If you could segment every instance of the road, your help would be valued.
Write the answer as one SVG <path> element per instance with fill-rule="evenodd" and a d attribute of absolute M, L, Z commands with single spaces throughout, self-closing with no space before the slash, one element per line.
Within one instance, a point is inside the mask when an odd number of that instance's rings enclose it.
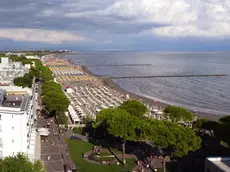
<path fill-rule="evenodd" d="M 63 172 L 64 170 L 64 164 L 72 164 L 72 162 L 69 151 L 68 152 L 68 147 L 66 143 L 66 138 L 69 138 L 72 134 L 71 130 L 59 134 L 58 129 L 58 127 L 54 121 L 54 118 L 46 118 L 39 112 L 37 112 L 37 128 L 41 128 L 46 127 L 44 128 L 49 128 L 50 134 L 48 137 L 41 137 L 41 159 L 44 163 L 47 172 Z M 41 90 L 40 83 L 38 86 L 38 94 L 39 100 L 41 100 L 40 98 Z M 41 101 L 39 101 L 38 102 L 40 107 L 41 105 Z M 50 125 L 47 126 L 48 122 Z"/>

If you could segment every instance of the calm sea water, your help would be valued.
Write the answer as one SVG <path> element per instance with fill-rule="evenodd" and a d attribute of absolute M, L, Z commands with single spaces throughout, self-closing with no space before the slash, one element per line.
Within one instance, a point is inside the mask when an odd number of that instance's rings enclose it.
<path fill-rule="evenodd" d="M 160 78 L 138 79 L 118 79 L 114 81 L 126 90 L 146 97 L 159 100 L 163 102 L 184 107 L 193 110 L 221 115 L 230 114 L 230 53 L 166 53 L 168 54 L 149 52 L 83 52 L 79 54 L 65 55 L 66 58 L 70 58 L 75 64 L 89 65 L 122 64 L 151 64 L 151 66 L 93 66 L 89 67 L 89 70 L 98 75 L 109 76 L 119 76 L 142 75 L 166 75 L 189 74 L 208 74 L 223 73 L 229 75 L 225 77 L 205 77 L 183 78 Z"/>

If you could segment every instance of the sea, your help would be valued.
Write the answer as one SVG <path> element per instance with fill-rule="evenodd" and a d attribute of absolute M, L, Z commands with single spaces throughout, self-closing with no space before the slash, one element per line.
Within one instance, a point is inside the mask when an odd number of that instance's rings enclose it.
<path fill-rule="evenodd" d="M 87 66 L 90 71 L 97 75 L 104 76 L 136 76 L 159 75 L 175 75 L 198 74 L 227 74 L 227 76 L 219 77 L 206 77 L 156 78 L 115 79 L 114 82 L 124 89 L 130 92 L 169 104 L 183 107 L 191 110 L 223 116 L 224 115 L 230 114 L 230 53 L 228 52 L 189 53 L 175 52 L 161 53 L 163 52 L 139 52 L 131 51 L 127 52 L 115 51 L 100 51 L 98 52 L 81 52 L 78 54 L 71 54 L 61 55 L 65 58 L 71 59 L 73 63 Z"/>

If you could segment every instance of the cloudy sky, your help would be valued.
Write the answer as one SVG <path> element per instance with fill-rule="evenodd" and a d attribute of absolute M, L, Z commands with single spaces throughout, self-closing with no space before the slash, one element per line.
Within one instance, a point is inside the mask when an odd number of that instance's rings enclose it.
<path fill-rule="evenodd" d="M 230 0 L 0 0 L 0 49 L 11 49 L 62 48 L 76 50 L 141 50 L 178 51 L 223 51 L 230 50 Z"/>

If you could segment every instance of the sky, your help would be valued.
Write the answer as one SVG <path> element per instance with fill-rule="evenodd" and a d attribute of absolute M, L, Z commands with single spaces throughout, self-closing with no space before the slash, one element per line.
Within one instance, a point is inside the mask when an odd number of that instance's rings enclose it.
<path fill-rule="evenodd" d="M 143 50 L 166 51 L 230 51 L 230 0 L 0 0 L 0 50 L 15 50 L 38 49 L 69 49 L 74 51 L 83 50 Z"/>

